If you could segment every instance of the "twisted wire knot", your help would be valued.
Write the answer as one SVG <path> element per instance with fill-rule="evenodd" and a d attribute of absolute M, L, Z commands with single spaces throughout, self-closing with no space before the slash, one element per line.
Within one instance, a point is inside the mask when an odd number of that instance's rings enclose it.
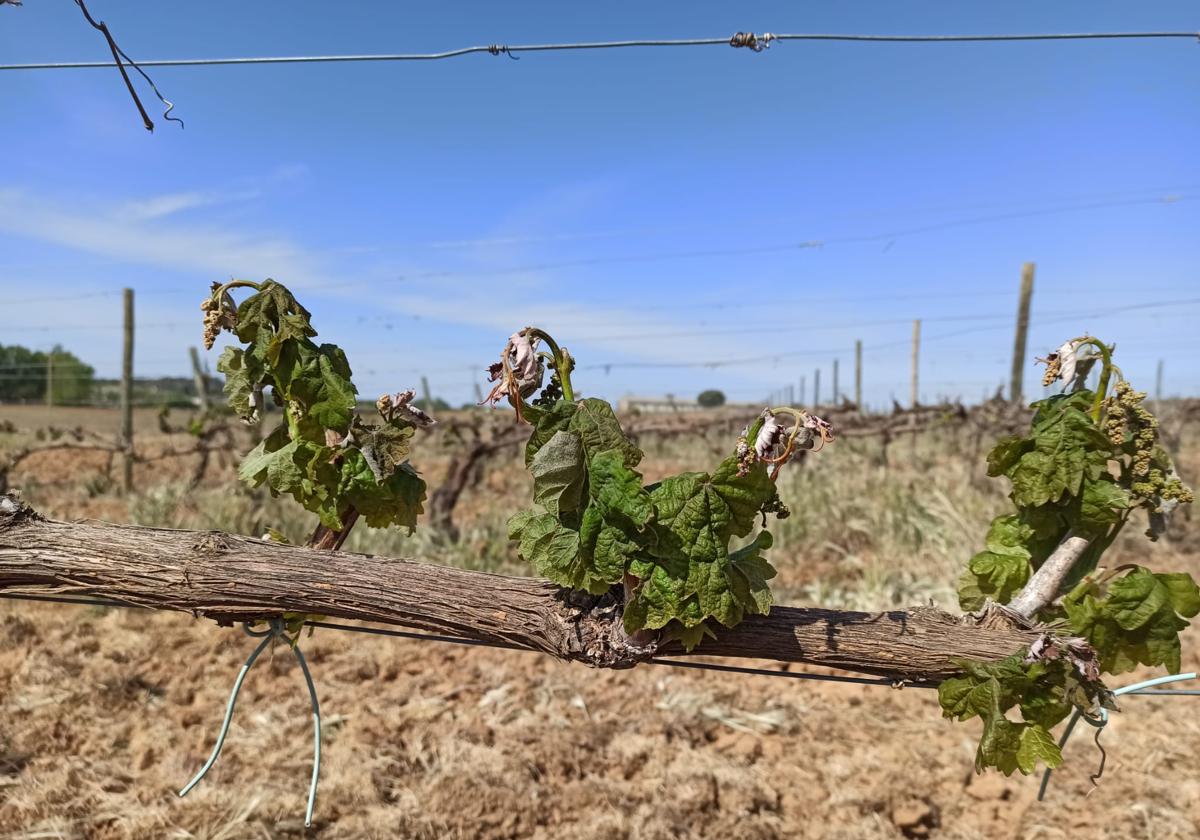
<path fill-rule="evenodd" d="M 508 46 L 506 45 L 491 44 L 487 48 L 487 50 L 491 55 L 496 56 L 503 54 L 507 55 L 511 60 L 519 60 L 519 57 L 512 54 Z"/>
<path fill-rule="evenodd" d="M 736 48 L 748 48 L 755 52 L 760 52 L 769 47 L 771 41 L 775 40 L 776 36 L 772 33 L 767 32 L 759 36 L 752 32 L 736 32 L 730 40 L 730 46 Z"/>

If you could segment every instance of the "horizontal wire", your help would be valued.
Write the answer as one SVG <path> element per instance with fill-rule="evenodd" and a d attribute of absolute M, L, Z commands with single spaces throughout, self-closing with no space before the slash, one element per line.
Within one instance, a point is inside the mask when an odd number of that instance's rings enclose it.
<path fill-rule="evenodd" d="M 884 678 L 871 678 L 784 671 L 715 664 L 716 663 L 678 661 L 659 658 L 648 659 L 649 664 L 681 668 L 685 668 L 751 675 L 818 681 L 897 687 L 904 685 L 916 688 L 936 688 L 934 684 L 922 683 L 912 683 Z"/>
<path fill-rule="evenodd" d="M 966 217 L 888 232 L 850 235 L 735 248 L 675 251 L 602 257 L 589 257 L 474 270 L 440 269 L 416 272 L 370 281 L 347 281 L 295 289 L 317 293 L 327 290 L 408 283 L 414 280 L 489 277 L 570 268 L 580 268 L 614 264 L 645 263 L 771 254 L 823 248 L 831 245 L 854 244 L 892 240 L 959 227 L 1092 210 L 1144 205 L 1169 205 L 1197 200 L 1194 196 L 1167 194 L 1147 198 L 1095 201 L 991 215 Z M 27 304 L 115 296 L 121 292 L 113 291 L 25 298 L 5 301 L 7 305 Z M 680 304 L 640 307 L 641 311 L 701 309 L 740 309 L 760 305 L 741 302 L 696 305 Z M 892 295 L 888 296 L 828 296 L 805 298 L 808 303 L 856 300 L 908 299 L 924 295 Z M 194 295 L 192 288 L 138 290 L 137 295 Z M 934 293 L 938 297 L 978 297 L 973 293 Z M 92 329 L 86 325 L 71 325 L 68 329 Z M 97 326 L 96 329 L 120 329 L 120 326 Z"/>
<path fill-rule="evenodd" d="M 937 688 L 933 683 L 913 683 L 885 678 L 858 677 L 834 674 L 819 674 L 785 671 L 703 662 L 680 661 L 656 657 L 646 660 L 647 664 L 678 668 L 778 678 L 893 687 Z M 537 652 L 530 649 L 504 643 L 453 636 L 361 626 L 314 620 L 304 622 L 305 626 L 331 630 L 464 646 L 485 647 L 531 653 Z M 82 598 L 26 593 L 0 593 L 2 599 L 86 606 L 150 610 L 155 608 L 111 599 Z M 1200 696 L 1200 690 L 1162 689 L 1146 689 L 1141 691 L 1127 692 L 1128 696 L 1160 695 L 1165 696 Z"/>
<path fill-rule="evenodd" d="M 433 53 L 315 55 L 146 60 L 137 62 L 141 67 L 164 67 L 372 62 L 423 61 L 441 60 L 482 53 L 494 55 L 519 53 L 638 48 L 716 46 L 732 46 L 730 37 L 690 39 L 646 39 L 592 42 L 474 46 Z M 1200 31 L 1145 31 L 1139 32 L 988 34 L 908 35 L 836 34 L 809 33 L 785 34 L 764 33 L 756 37 L 749 32 L 747 45 L 756 52 L 776 41 L 816 41 L 882 43 L 956 43 L 1168 39 L 1200 39 Z M 44 62 L 0 65 L 0 70 L 30 70 L 112 68 L 112 61 L 81 61 L 77 62 Z"/>
<path fill-rule="evenodd" d="M 94 323 L 90 324 L 66 324 L 5 327 L 6 332 L 26 331 L 25 332 L 39 331 L 43 332 L 60 330 L 81 331 L 119 331 L 124 329 L 123 324 L 109 324 Z M 135 324 L 136 330 L 159 329 L 174 329 L 193 326 L 193 322 L 162 322 L 160 323 Z"/>
<path fill-rule="evenodd" d="M 795 322 L 753 322 L 745 328 L 727 329 L 706 328 L 692 330 L 593 335 L 581 334 L 574 336 L 573 341 L 578 342 L 707 336 L 744 333 L 755 334 L 823 329 L 842 329 L 909 324 L 915 319 L 928 323 L 964 321 L 1003 321 L 1002 327 L 1011 326 L 1011 316 L 980 313 L 952 313 L 921 318 L 881 319 L 814 325 Z M 1079 319 L 1100 318 L 1112 314 L 1138 310 L 1200 304 L 1200 296 L 1147 302 L 1086 312 L 1056 312 L 1033 318 L 1031 324 L 1047 324 Z M 795 353 L 775 354 L 763 358 L 770 359 L 794 356 L 846 352 L 846 348 L 826 348 Z M 34 325 L 15 328 L 28 331 L 52 331 L 56 329 L 90 329 L 83 325 Z M 166 322 L 142 325 L 138 329 L 192 327 L 191 322 Z M 594 363 L 579 367 L 586 369 L 629 367 L 633 363 Z M 909 343 L 905 340 L 884 344 L 864 345 L 863 351 L 885 349 Z M 31 362 L 10 366 L 0 365 L 4 369 L 44 368 L 47 362 Z M 689 363 L 682 366 L 697 367 L 724 366 L 709 362 Z M 677 365 L 670 363 L 648 363 L 643 366 L 672 367 Z M 965 331 L 994 329 L 982 326 Z M 96 327 L 117 330 L 123 327 L 117 325 L 109 327 Z M 62 362 L 63 367 L 80 363 Z M 191 374 L 181 374 L 178 378 L 188 378 Z M 448 369 L 458 370 L 463 366 L 459 365 Z M 950 335 L 964 334 L 960 331 Z"/>
<path fill-rule="evenodd" d="M 628 362 L 594 363 L 577 366 L 582 370 L 604 370 L 628 368 L 723 368 L 775 362 L 787 359 L 804 358 L 854 352 L 854 347 L 848 347 L 817 350 L 792 351 L 729 359 L 681 362 Z M 1101 312 L 1082 313 L 1048 318 L 1034 318 L 1030 320 L 1031 327 L 1105 316 L 1146 308 L 1185 305 L 1200 303 L 1200 298 L 1130 305 L 1125 307 L 1113 307 Z M 977 326 L 921 338 L 921 345 L 976 333 L 1011 328 L 1011 322 L 1006 324 Z M 864 354 L 911 345 L 911 337 L 878 344 L 863 345 Z"/>
<path fill-rule="evenodd" d="M 12 600 L 54 603 L 106 607 L 137 609 L 153 609 L 142 605 L 110 599 L 70 597 L 29 593 L 10 593 L 0 591 L 0 598 Z"/>
<path fill-rule="evenodd" d="M 647 663 L 661 666 L 793 679 L 887 686 L 896 686 L 900 682 L 883 678 L 871 678 L 783 671 L 699 662 L 685 662 L 653 657 Z M 304 626 L 347 632 L 467 646 L 487 647 L 533 653 L 538 651 L 503 643 L 461 637 L 370 627 L 363 627 L 323 621 L 306 621 Z M 146 606 L 107 599 L 73 598 L 61 596 L 0 592 L 0 598 L 50 603 L 137 609 L 154 609 Z M 914 687 L 931 688 L 935 686 L 923 684 L 908 684 Z"/>
<path fill-rule="evenodd" d="M 490 277 L 573 268 L 583 268 L 610 265 L 668 262 L 679 260 L 758 256 L 822 249 L 828 246 L 882 242 L 962 227 L 1093 210 L 1133 206 L 1168 205 L 1196 201 L 1196 196 L 1172 195 L 1112 201 L 1102 201 L 1051 208 L 961 218 L 892 231 L 789 241 L 758 246 L 685 250 L 623 255 L 584 257 L 475 270 L 440 269 L 406 273 L 394 277 L 365 281 L 349 281 L 324 284 L 312 290 L 354 288 L 366 286 L 376 289 L 382 285 L 404 284 L 415 280 Z"/>
<path fill-rule="evenodd" d="M 119 290 L 112 290 L 108 291 L 91 292 L 67 295 L 51 295 L 39 297 L 11 299 L 5 301 L 6 305 L 14 305 L 34 303 L 68 301 L 97 298 L 100 297 L 113 297 L 123 293 Z"/>
<path fill-rule="evenodd" d="M 406 240 L 368 247 L 372 251 L 405 251 L 427 249 L 439 252 L 468 250 L 481 247 L 518 245 L 618 238 L 636 238 L 722 230 L 739 225 L 758 227 L 765 223 L 796 225 L 796 221 L 783 220 L 778 214 L 762 215 L 740 215 L 711 221 L 618 228 L 606 228 L 522 234 L 450 238 L 448 234 L 437 240 Z M 862 208 L 857 212 L 821 213 L 821 222 L 826 223 L 869 218 L 873 219 L 900 216 L 908 218 L 918 215 L 976 212 L 1009 208 L 1009 212 L 1035 212 L 1047 210 L 1049 205 L 1073 204 L 1145 197 L 1147 193 L 1157 193 L 1165 202 L 1172 202 L 1179 194 L 1200 189 L 1200 185 L 1187 184 L 1085 193 L 1044 199 L 1032 207 L 1026 198 L 1003 200 L 975 201 L 968 204 Z"/>
<path fill-rule="evenodd" d="M 914 319 L 927 323 L 986 321 L 990 322 L 1001 321 L 1006 326 L 1012 326 L 1012 314 L 980 314 L 955 314 L 924 317 L 908 317 L 847 322 L 821 322 L 816 324 L 793 321 L 751 321 L 747 326 L 727 328 L 712 327 L 683 330 L 596 334 L 580 334 L 573 336 L 573 343 L 596 341 L 654 339 L 661 338 L 704 337 L 722 335 L 759 335 L 775 333 L 825 331 L 911 324 Z M 1039 321 L 1046 323 L 1057 318 L 1098 318 L 1113 310 L 1106 310 L 1081 313 L 1063 312 L 1046 313 Z M 1200 297 L 1186 299 L 1164 301 L 1150 305 L 1160 307 L 1200 304 Z"/>
<path fill-rule="evenodd" d="M 362 627 L 322 621 L 306 621 L 304 625 L 319 628 L 347 632 L 351 632 L 423 641 L 428 641 L 465 646 L 474 646 L 513 650 L 529 650 L 504 643 L 453 636 L 369 627 Z"/>

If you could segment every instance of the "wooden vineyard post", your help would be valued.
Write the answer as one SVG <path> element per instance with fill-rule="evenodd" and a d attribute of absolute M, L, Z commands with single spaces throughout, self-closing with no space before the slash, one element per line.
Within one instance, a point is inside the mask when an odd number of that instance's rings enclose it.
<path fill-rule="evenodd" d="M 805 403 L 806 391 L 806 378 L 801 375 L 799 389 L 799 404 L 802 405 Z"/>
<path fill-rule="evenodd" d="M 199 407 L 203 411 L 207 411 L 210 407 L 208 398 L 207 381 L 202 369 L 198 351 L 196 347 L 190 347 L 189 350 L 195 387 L 196 389 Z"/>
<path fill-rule="evenodd" d="M 913 325 L 911 364 L 911 391 L 910 400 L 913 411 L 909 419 L 909 423 L 913 428 L 910 437 L 910 442 L 913 456 L 915 459 L 917 448 L 917 436 L 916 432 L 917 416 L 917 410 L 919 403 L 919 352 L 921 319 L 914 319 Z"/>
<path fill-rule="evenodd" d="M 856 340 L 855 345 L 855 402 L 857 410 L 862 414 L 864 410 L 862 402 L 862 340 Z"/>
<path fill-rule="evenodd" d="M 813 403 L 814 409 L 819 407 L 820 403 L 820 371 L 818 367 L 814 372 L 814 380 Z"/>
<path fill-rule="evenodd" d="M 124 315 L 124 332 L 122 374 L 120 397 L 121 416 L 120 445 L 123 455 L 122 480 L 122 491 L 127 494 L 133 490 L 133 419 L 132 390 L 133 370 L 134 308 L 133 290 L 126 287 L 123 291 Z"/>
<path fill-rule="evenodd" d="M 427 377 L 423 375 L 421 381 L 424 404 L 424 410 L 429 413 L 433 413 L 433 406 L 429 382 Z"/>
<path fill-rule="evenodd" d="M 1023 374 L 1025 365 L 1027 336 L 1031 301 L 1034 280 L 1035 264 L 1030 262 L 1023 265 L 1011 371 L 1010 401 L 1017 403 L 1023 401 Z"/>
<path fill-rule="evenodd" d="M 920 319 L 914 319 L 913 324 L 911 362 L 911 390 L 910 401 L 911 407 L 915 409 L 918 405 L 919 387 L 919 352 L 921 323 Z"/>
<path fill-rule="evenodd" d="M 1162 359 L 1159 359 L 1156 367 L 1155 392 L 1155 412 L 1161 411 L 1161 407 L 1163 384 L 1163 379 L 1164 363 Z"/>
<path fill-rule="evenodd" d="M 835 358 L 832 365 L 832 405 L 836 407 L 839 401 L 839 360 Z"/>
<path fill-rule="evenodd" d="M 54 384 L 53 377 L 55 348 L 51 347 L 47 354 L 45 382 L 45 403 L 47 407 L 53 407 L 53 392 Z"/>

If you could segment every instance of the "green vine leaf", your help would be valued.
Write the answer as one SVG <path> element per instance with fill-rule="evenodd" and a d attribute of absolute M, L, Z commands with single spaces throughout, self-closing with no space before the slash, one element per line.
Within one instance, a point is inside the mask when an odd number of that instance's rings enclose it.
<path fill-rule="evenodd" d="M 1117 675 L 1132 670 L 1140 664 L 1166 667 L 1170 673 L 1178 673 L 1181 666 L 1181 650 L 1179 633 L 1200 610 L 1200 591 L 1189 574 L 1156 574 L 1142 567 L 1136 567 L 1127 574 L 1104 585 L 1087 581 L 1062 601 L 1072 629 L 1095 647 L 1104 670 Z"/>
<path fill-rule="evenodd" d="M 1169 593 L 1165 585 L 1154 575 L 1145 570 L 1140 569 L 1114 581 L 1110 586 L 1106 612 L 1125 630 L 1136 630 L 1147 625 L 1170 601 Z"/>
<path fill-rule="evenodd" d="M 341 350 L 327 343 L 315 348 L 302 348 L 298 354 L 296 365 L 288 370 L 288 378 L 279 383 L 286 401 L 304 406 L 303 422 L 311 435 L 322 434 L 325 428 L 343 433 L 348 429 L 356 404 L 356 390 L 351 382 L 351 371 Z"/>
<path fill-rule="evenodd" d="M 377 479 L 375 471 L 368 462 L 363 451 L 350 451 L 344 455 L 337 484 L 337 497 L 361 514 L 369 527 L 379 528 L 394 526 L 406 528 L 410 534 L 414 531 L 426 497 L 426 485 L 414 468 L 406 462 L 397 466 L 393 472 L 381 480 Z"/>
<path fill-rule="evenodd" d="M 626 437 L 609 402 L 589 397 L 578 402 L 575 410 L 569 418 L 567 425 L 568 430 L 578 435 L 589 458 L 601 452 L 616 451 L 621 453 L 625 466 L 633 468 L 641 461 L 642 451 Z"/>
<path fill-rule="evenodd" d="M 747 613 L 765 615 L 769 614 L 773 601 L 768 582 L 776 576 L 776 570 L 762 554 L 773 545 L 773 538 L 769 532 L 761 531 L 751 543 L 729 555 L 733 572 L 731 578 L 735 598 Z"/>
<path fill-rule="evenodd" d="M 604 519 L 627 531 L 640 531 L 648 525 L 654 515 L 654 508 L 650 494 L 644 489 L 641 475 L 628 467 L 625 454 L 619 450 L 611 450 L 597 454 L 591 460 L 588 476 L 592 501 Z"/>
<path fill-rule="evenodd" d="M 1023 652 L 988 664 L 961 660 L 964 676 L 945 680 L 939 687 L 939 702 L 946 717 L 963 721 L 977 716 L 984 722 L 975 762 L 977 773 L 992 766 L 1008 776 L 1017 771 L 1027 775 L 1034 772 L 1039 762 L 1053 769 L 1061 764 L 1062 754 L 1048 729 L 1069 713 L 1072 705 L 1061 702 L 1063 687 L 1070 678 L 1070 666 L 1064 661 L 1026 663 Z M 1023 720 L 1010 720 L 1005 713 L 1019 704 Z M 1085 692 L 1082 701 L 1090 705 L 1093 701 Z M 1093 689 L 1092 694 L 1098 702 L 1099 694 Z M 1083 686 L 1076 678 L 1075 685 Z"/>
<path fill-rule="evenodd" d="M 977 716 L 985 718 L 991 716 L 997 708 L 1005 710 L 1013 706 L 1031 682 L 1026 670 L 1021 653 L 989 664 L 965 660 L 957 663 L 963 668 L 964 676 L 944 680 L 939 687 L 939 702 L 946 717 L 952 717 L 961 721 Z"/>
<path fill-rule="evenodd" d="M 1099 478 L 1113 452 L 1113 445 L 1081 406 L 1089 403 L 1093 396 L 1088 392 L 1082 391 L 1072 395 L 1053 397 L 1036 404 L 1038 410 L 1034 420 L 1032 437 L 1020 444 L 1012 439 L 1002 441 L 999 453 L 995 449 L 989 459 L 989 466 L 1006 467 L 1003 471 L 1012 481 L 1012 500 L 1019 507 L 1033 507 L 1059 501 L 1066 495 L 1077 496 L 1085 476 Z"/>
<path fill-rule="evenodd" d="M 557 432 L 566 430 L 577 409 L 577 403 L 561 400 L 547 408 L 539 409 L 529 406 L 523 408 L 527 418 L 533 423 L 533 429 L 525 450 L 525 464 L 529 467 L 537 453 Z"/>
<path fill-rule="evenodd" d="M 259 286 L 257 293 L 249 297 L 238 307 L 236 334 L 243 343 L 252 343 L 260 338 L 260 332 L 269 332 L 269 341 L 280 347 L 285 340 L 302 340 L 317 335 L 310 323 L 311 315 L 283 285 L 270 279 Z"/>
<path fill-rule="evenodd" d="M 372 473 L 377 483 L 382 483 L 404 465 L 409 459 L 411 444 L 415 431 L 413 426 L 391 422 L 378 425 L 368 425 L 356 417 L 352 423 L 349 441 L 356 445 Z"/>
<path fill-rule="evenodd" d="M 732 536 L 743 537 L 751 532 L 761 509 L 776 496 L 776 488 L 768 473 L 766 465 L 759 461 L 748 472 L 739 475 L 739 465 L 736 457 L 724 459 L 712 475 L 711 486 L 729 510 L 729 529 Z"/>
<path fill-rule="evenodd" d="M 509 522 L 509 538 L 519 543 L 518 553 L 544 576 L 561 585 L 600 594 L 623 579 L 626 570 L 644 548 L 648 535 L 645 531 L 653 512 L 649 497 L 642 485 L 642 477 L 627 466 L 624 451 L 616 449 L 596 453 L 584 470 L 584 447 L 581 435 L 560 429 L 537 448 L 529 468 L 534 476 L 534 509 L 516 514 Z"/>
<path fill-rule="evenodd" d="M 609 582 L 595 577 L 590 566 L 580 554 L 580 533 L 562 525 L 556 516 L 548 513 L 535 513 L 531 511 L 523 511 L 513 516 L 509 521 L 509 539 L 519 542 L 520 555 L 533 565 L 538 574 L 564 586 L 600 595 L 609 588 Z"/>
<path fill-rule="evenodd" d="M 793 408 L 765 409 L 738 439 L 733 455 L 719 463 L 713 473 L 690 472 L 668 477 L 648 488 L 634 469 L 644 454 L 624 432 L 610 404 L 598 399 L 573 400 L 573 357 L 543 330 L 531 326 L 511 335 L 498 361 L 488 368 L 489 380 L 496 383 L 486 401 L 494 404 L 506 398 L 532 429 L 525 451 L 526 465 L 533 477 L 533 507 L 509 519 L 509 539 L 518 543 L 518 553 L 543 575 L 560 584 L 598 594 L 620 583 L 624 594 L 623 619 L 626 631 L 664 630 L 662 638 L 677 639 L 690 650 L 719 623 L 732 628 L 748 614 L 767 614 L 772 604 L 769 582 L 777 573 L 764 555 L 773 542 L 770 533 L 761 530 L 749 543 L 731 552 L 731 541 L 751 535 L 760 516 L 785 517 L 790 513 L 779 496 L 768 463 L 777 470 L 799 450 L 835 439 L 829 423 Z M 541 363 L 553 372 L 549 384 L 542 388 Z M 779 417 L 792 418 L 790 430 Z"/>
<path fill-rule="evenodd" d="M 1121 521 L 1122 516 L 1131 506 L 1129 493 L 1120 487 L 1112 477 L 1105 474 L 1099 478 L 1084 480 L 1079 498 L 1079 512 L 1076 520 L 1078 532 L 1092 534 L 1103 533 L 1109 528 Z"/>
<path fill-rule="evenodd" d="M 693 626 L 687 627 L 676 623 L 667 635 L 668 639 L 678 640 L 686 651 L 691 651 L 705 638 L 716 638 L 715 634 L 706 623 L 702 622 Z"/>
<path fill-rule="evenodd" d="M 220 328 L 232 329 L 246 347 L 226 347 L 217 366 L 226 376 L 225 390 L 232 408 L 245 419 L 256 423 L 261 395 L 269 389 L 275 403 L 284 408 L 284 421 L 243 459 L 238 475 L 252 486 L 267 486 L 272 494 L 290 494 L 332 531 L 342 531 L 355 510 L 370 527 L 402 526 L 412 531 L 422 510 L 426 487 L 408 461 L 415 422 L 411 413 L 385 419 L 383 424 L 368 424 L 355 415 L 357 400 L 351 369 L 343 351 L 333 344 L 315 344 L 310 314 L 283 285 L 268 279 L 237 308 L 232 318 L 227 287 L 254 285 L 239 281 L 215 288 L 204 306 L 207 343 Z"/>
<path fill-rule="evenodd" d="M 283 424 L 278 427 L 268 435 L 242 459 L 238 469 L 239 477 L 244 481 L 254 486 L 261 485 L 266 479 L 267 470 L 281 448 L 288 443 L 287 425 Z"/>
<path fill-rule="evenodd" d="M 592 565 L 592 576 L 598 583 L 613 584 L 621 581 L 625 571 L 637 556 L 642 547 L 639 541 L 620 528 L 603 521 L 592 538 L 592 533 L 580 532 L 581 553 Z M 603 518 L 594 507 L 587 512 L 595 518 Z"/>
<path fill-rule="evenodd" d="M 1175 612 L 1185 618 L 1193 618 L 1200 613 L 1200 588 L 1190 575 L 1186 573 L 1157 573 L 1154 578 L 1167 590 L 1168 600 Z"/>
<path fill-rule="evenodd" d="M 993 520 L 985 542 L 986 550 L 976 554 L 969 562 L 959 584 L 959 600 L 963 610 L 979 610 L 989 598 L 1000 604 L 1006 603 L 1028 582 L 1033 554 L 1028 545 L 1035 538 L 1035 531 L 1018 516 L 1010 514 L 998 517 Z"/>
<path fill-rule="evenodd" d="M 261 380 L 262 373 L 252 361 L 247 358 L 241 348 L 228 346 L 223 351 L 217 363 L 217 370 L 225 374 L 226 378 L 223 388 L 229 405 L 238 416 L 245 420 L 254 419 L 253 393 L 255 383 Z"/>
<path fill-rule="evenodd" d="M 577 511 L 580 505 L 587 475 L 584 463 L 584 452 L 581 439 L 576 433 L 559 430 L 536 453 L 529 466 L 534 482 L 534 501 L 555 516 Z"/>
<path fill-rule="evenodd" d="M 776 572 L 761 555 L 771 544 L 770 533 L 763 532 L 749 545 L 731 555 L 728 546 L 733 537 L 749 534 L 759 510 L 775 498 L 775 487 L 761 462 L 740 477 L 735 457 L 722 462 L 713 474 L 687 473 L 665 479 L 649 493 L 654 511 L 648 555 L 630 566 L 630 573 L 640 581 L 627 605 L 625 623 L 630 631 L 644 628 L 657 629 L 674 621 L 684 628 L 693 628 L 710 618 L 732 628 L 748 613 L 766 613 L 771 605 L 768 583 Z"/>
<path fill-rule="evenodd" d="M 657 556 L 679 556 L 693 562 L 711 562 L 720 558 L 724 553 L 730 534 L 731 511 L 712 486 L 710 476 L 705 473 L 684 473 L 664 480 L 650 493 L 656 516 L 655 528 L 657 543 L 652 552 Z"/>
<path fill-rule="evenodd" d="M 659 629 L 683 615 L 683 593 L 687 575 L 686 559 L 654 558 L 639 554 L 633 558 L 629 566 L 629 573 L 640 582 L 626 600 L 623 616 L 625 629 L 631 633 L 644 629 Z"/>
<path fill-rule="evenodd" d="M 991 477 L 996 477 L 1007 474 L 1010 469 L 1017 464 L 1026 453 L 1032 451 L 1034 447 L 1034 440 L 1017 436 L 1008 436 L 997 442 L 987 457 L 987 474 Z"/>
<path fill-rule="evenodd" d="M 1033 773 L 1039 762 L 1051 769 L 1059 767 L 1063 760 L 1061 751 L 1051 733 L 1041 725 L 1027 723 L 1022 727 L 1016 758 L 1017 768 L 1025 775 Z"/>

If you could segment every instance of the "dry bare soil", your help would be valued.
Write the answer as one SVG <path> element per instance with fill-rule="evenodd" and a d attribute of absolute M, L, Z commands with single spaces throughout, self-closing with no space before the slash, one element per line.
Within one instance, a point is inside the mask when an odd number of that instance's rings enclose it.
<path fill-rule="evenodd" d="M 644 667 L 622 672 L 598 672 L 528 654 L 319 631 L 301 642 L 315 673 L 325 722 L 324 763 L 314 829 L 301 827 L 312 749 L 307 696 L 293 656 L 279 647 L 249 676 L 225 750 L 213 773 L 185 800 L 175 796 L 210 751 L 230 685 L 253 640 L 188 616 L 0 601 L 0 838 L 597 838 L 1191 838 L 1200 822 L 1200 698 L 1128 698 L 1101 738 L 1108 759 L 1097 788 L 1089 779 L 1101 760 L 1090 728 L 1077 732 L 1042 804 L 1036 801 L 1037 778 L 975 775 L 972 766 L 977 727 L 942 720 L 933 692 Z M 933 598 L 948 606 L 954 575 L 1003 501 L 1001 490 L 948 444 L 934 443 L 885 467 L 864 447 L 831 452 L 794 474 L 784 496 L 809 504 L 779 536 L 780 589 L 786 601 L 886 607 Z M 285 509 L 250 497 L 254 515 L 241 513 L 227 477 L 187 495 L 171 488 L 171 471 L 138 476 L 145 492 L 130 501 L 88 489 L 81 471 L 54 459 L 12 478 L 44 512 L 206 528 L 223 516 L 248 530 Z M 458 547 L 400 540 L 383 549 L 465 563 L 498 541 L 497 524 L 525 490 L 518 464 L 502 458 L 464 499 L 464 542 Z M 1171 543 L 1122 540 L 1118 559 L 1200 575 L 1200 526 L 1182 520 Z M 645 471 L 703 467 L 707 453 L 652 450 Z M 1184 669 L 1200 669 L 1200 633 L 1186 632 Z M 1180 466 L 1186 479 L 1200 474 L 1200 447 L 1190 440 Z M 435 483 L 446 456 L 425 459 Z M 357 550 L 382 548 L 356 533 Z M 487 567 L 516 570 L 502 556 Z"/>

